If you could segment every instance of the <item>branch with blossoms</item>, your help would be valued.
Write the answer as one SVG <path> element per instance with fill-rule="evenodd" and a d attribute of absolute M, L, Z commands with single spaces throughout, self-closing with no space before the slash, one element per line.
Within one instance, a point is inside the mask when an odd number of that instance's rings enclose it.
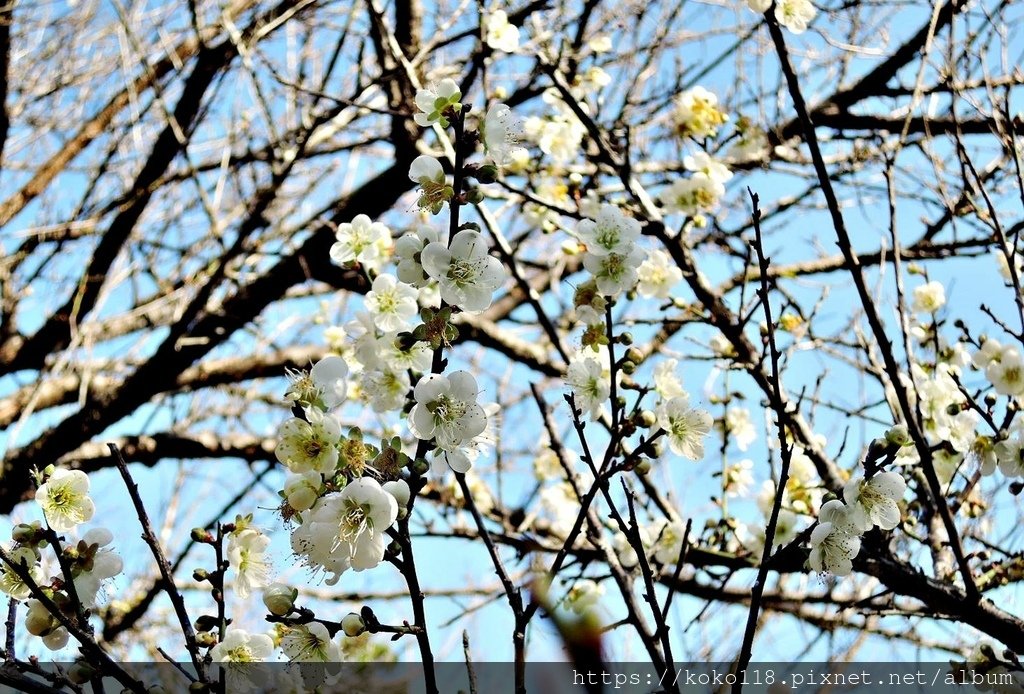
<path fill-rule="evenodd" d="M 1001 109 L 995 91 L 1021 82 L 1013 75 L 995 81 L 958 73 L 968 54 L 952 51 L 938 82 L 922 67 L 916 85 L 895 84 L 913 69 L 937 59 L 943 28 L 959 27 L 966 3 L 940 4 L 919 30 L 851 81 L 842 59 L 818 103 L 804 103 L 810 83 L 795 64 L 792 35 L 853 51 L 860 33 L 832 42 L 837 17 L 856 7 L 817 12 L 808 0 L 748 1 L 732 51 L 746 51 L 763 35 L 777 81 L 739 79 L 737 89 L 708 89 L 728 51 L 696 70 L 667 70 L 694 46 L 681 21 L 683 5 L 624 8 L 586 1 L 577 13 L 531 3 L 513 11 L 460 6 L 434 22 L 438 36 L 424 40 L 425 11 L 416 1 L 350 14 L 327 73 L 347 51 L 357 55 L 351 92 L 270 67 L 273 89 L 286 88 L 299 123 L 241 155 L 193 161 L 170 125 L 161 143 L 177 146 L 188 166 L 160 174 L 167 151 L 150 160 L 145 195 L 198 182 L 198 209 L 207 215 L 219 241 L 231 222 L 217 217 L 224 191 L 249 191 L 243 175 L 204 190 L 205 174 L 269 163 L 269 181 L 259 178 L 223 254 L 211 260 L 200 241 L 179 256 L 183 268 L 207 268 L 191 278 L 145 282 L 161 289 L 108 320 L 105 314 L 65 337 L 56 315 L 36 339 L 0 329 L 0 353 L 11 370 L 37 362 L 27 345 L 54 344 L 70 360 L 100 335 L 115 340 L 152 326 L 170 329 L 154 357 L 132 355 L 19 385 L 0 400 L 0 422 L 19 422 L 20 414 L 78 403 L 80 410 L 21 449 L 13 451 L 1 496 L 11 503 L 31 484 L 43 521 L 18 525 L 0 554 L 0 589 L 11 595 L 5 655 L 14 685 L 78 690 L 107 676 L 136 692 L 140 686 L 97 636 L 150 627 L 144 619 L 158 594 L 167 596 L 171 647 L 155 651 L 176 664 L 176 684 L 197 690 L 230 690 L 235 685 L 319 686 L 323 682 L 279 680 L 253 661 L 329 664 L 402 655 L 422 662 L 425 691 L 442 691 L 434 662 L 449 657 L 452 624 L 506 610 L 507 639 L 462 639 L 466 664 L 507 652 L 515 665 L 511 687 L 526 692 L 530 661 L 562 657 L 595 668 L 635 645 L 663 681 L 689 649 L 692 631 L 679 617 L 698 607 L 691 624 L 746 623 L 746 630 L 706 636 L 714 654 L 744 670 L 782 614 L 810 627 L 960 652 L 980 634 L 1022 650 L 1022 619 L 1000 600 L 1024 579 L 1012 532 L 998 538 L 998 522 L 1021 490 L 1022 335 L 987 303 L 974 319 L 953 323 L 937 261 L 993 252 L 1009 295 L 1020 313 L 1020 226 L 1005 223 L 1006 188 L 1021 187 L 1016 119 L 983 113 L 982 91 Z M 173 457 L 268 463 L 173 559 L 173 512 L 165 535 L 128 470 Z M 156 578 L 100 611 L 102 593 L 124 569 L 115 537 L 93 527 L 90 476 L 118 469 L 138 520 Z M 181 114 L 199 117 L 203 88 L 225 52 L 242 54 L 270 131 L 278 129 L 273 90 L 265 92 L 259 65 L 274 63 L 231 32 L 226 42 L 179 48 L 202 56 Z M 394 161 L 355 188 L 321 200 L 317 185 L 334 172 L 302 167 L 350 148 Z M 429 543 L 460 542 L 478 550 L 488 588 L 436 588 L 446 558 Z M 872 175 L 882 165 L 890 228 L 880 247 L 863 246 L 849 208 L 879 193 Z M 123 455 L 88 441 L 150 401 L 169 431 L 126 436 Z M 826 214 L 839 252 L 802 259 L 803 214 Z M 28 649 L 78 647 L 75 665 L 49 677 L 18 647 L 14 636 L 29 635 Z M 268 353 L 203 359 L 244 326 Z M 976 113 L 933 118 L 916 107 L 925 98 L 970 100 Z M 934 197 L 919 237 L 906 244 L 904 201 Z M 1015 669 L 1014 656 L 998 647 L 979 646 L 970 667 Z M 132 239 L 125 206 L 146 205 L 132 190 L 103 208 L 118 215 L 117 238 Z M 950 185 L 935 140 L 950 141 L 963 180 Z M 931 613 L 961 630 L 941 638 L 914 628 Z M 906 177 L 908 150 L 936 167 L 935 190 L 916 170 Z M 159 259 L 176 241 L 148 239 L 144 261 L 159 275 Z M 297 169 L 310 177 L 292 210 L 282 195 Z M 997 142 L 998 158 L 982 166 L 970 138 Z M 0 266 L 16 285 L 28 242 Z M 276 668 L 306 678 L 331 676 L 331 668 Z M 106 235 L 90 267 L 113 266 Z M 806 375 L 808 353 L 839 371 Z M 778 200 L 753 197 L 753 216 L 737 179 Z M 864 391 L 850 404 L 843 379 L 854 373 Z M 375 54 L 380 79 L 364 80 L 364 55 Z M 261 594 L 266 618 L 238 608 Z M 175 577 L 192 546 L 191 582 Z M 13 316 L 17 303 L 1 289 L 0 313 Z M 29 480 L 27 462 L 58 462 Z M 100 302 L 90 273 L 85 312 Z M 260 379 L 287 376 L 287 386 L 263 388 Z M 84 232 L 39 230 L 39 239 Z M 897 301 L 889 307 L 886 287 L 894 281 Z M 265 311 L 278 298 L 289 311 Z"/>

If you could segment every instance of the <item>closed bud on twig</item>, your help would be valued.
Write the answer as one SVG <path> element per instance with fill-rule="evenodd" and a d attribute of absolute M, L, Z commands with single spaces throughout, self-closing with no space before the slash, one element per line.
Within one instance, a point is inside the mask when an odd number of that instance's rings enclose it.
<path fill-rule="evenodd" d="M 479 188 L 475 187 L 465 192 L 465 199 L 468 204 L 479 204 L 483 202 L 484 198 L 483 194 Z"/>
<path fill-rule="evenodd" d="M 209 579 L 209 575 L 208 571 L 202 568 L 198 568 L 193 571 L 193 579 L 198 582 L 202 582 Z"/>
<path fill-rule="evenodd" d="M 211 544 L 215 543 L 215 538 L 209 531 L 204 528 L 197 527 L 192 529 L 190 536 L 192 540 L 198 543 Z"/>
<path fill-rule="evenodd" d="M 202 630 L 196 632 L 196 643 L 201 647 L 214 647 L 218 642 L 217 637 L 209 631 Z"/>
<path fill-rule="evenodd" d="M 652 469 L 652 465 L 649 459 L 641 459 L 637 464 L 634 469 L 637 474 L 641 475 L 645 475 L 649 473 Z"/>
<path fill-rule="evenodd" d="M 907 426 L 904 424 L 896 424 L 888 430 L 885 435 L 885 439 L 890 443 L 901 447 L 909 445 L 911 442 L 911 438 Z"/>
<path fill-rule="evenodd" d="M 401 545 L 396 541 L 392 541 L 386 548 L 386 554 L 389 556 L 397 556 L 401 551 Z"/>
<path fill-rule="evenodd" d="M 622 344 L 627 346 L 632 345 L 634 340 L 632 334 L 629 332 L 625 332 L 618 336 L 618 342 Z"/>
<path fill-rule="evenodd" d="M 354 613 L 350 613 L 343 618 L 341 623 L 342 629 L 347 636 L 352 637 L 358 636 L 366 631 L 366 625 L 364 619 L 358 614 Z"/>
<path fill-rule="evenodd" d="M 290 613 L 294 607 L 294 603 L 298 596 L 298 590 L 284 584 L 275 582 L 271 584 L 264 589 L 262 598 L 264 604 L 270 613 L 276 616 L 284 616 Z"/>
<path fill-rule="evenodd" d="M 652 410 L 643 410 L 637 415 L 636 420 L 638 425 L 644 428 L 651 428 L 657 423 L 657 415 Z"/>
<path fill-rule="evenodd" d="M 625 360 L 620 364 L 620 368 L 623 373 L 629 375 L 633 374 L 636 370 L 637 366 L 633 361 Z"/>
<path fill-rule="evenodd" d="M 194 625 L 197 631 L 207 632 L 217 627 L 219 621 L 217 617 L 212 615 L 200 615 L 195 621 Z"/>
<path fill-rule="evenodd" d="M 626 360 L 631 361 L 638 364 L 643 361 L 643 355 L 641 351 L 635 347 L 631 347 L 626 351 L 625 358 Z"/>
<path fill-rule="evenodd" d="M 430 468 L 429 464 L 423 459 L 417 459 L 411 462 L 410 467 L 411 471 L 416 474 L 421 476 L 426 474 Z"/>

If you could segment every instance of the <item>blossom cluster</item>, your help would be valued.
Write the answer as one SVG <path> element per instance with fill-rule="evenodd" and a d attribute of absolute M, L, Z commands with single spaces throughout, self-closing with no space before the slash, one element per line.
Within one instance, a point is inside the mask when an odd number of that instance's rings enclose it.
<path fill-rule="evenodd" d="M 10 563 L 0 564 L 0 591 L 13 599 L 27 602 L 26 630 L 51 650 L 59 650 L 67 644 L 70 635 L 62 621 L 76 618 L 78 610 L 95 608 L 105 585 L 122 571 L 123 562 L 112 546 L 114 534 L 106 528 L 94 527 L 75 537 L 81 525 L 90 521 L 95 513 L 95 505 L 90 495 L 90 481 L 85 472 L 50 466 L 39 475 L 35 500 L 46 520 L 18 524 L 12 531 L 12 544 L 4 550 Z M 55 563 L 43 564 L 48 549 L 58 556 Z"/>

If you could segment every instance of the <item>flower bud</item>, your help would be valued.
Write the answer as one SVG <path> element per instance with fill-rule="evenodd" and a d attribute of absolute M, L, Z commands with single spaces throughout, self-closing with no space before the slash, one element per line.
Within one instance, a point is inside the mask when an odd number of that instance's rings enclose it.
<path fill-rule="evenodd" d="M 473 176 L 481 183 L 493 183 L 496 179 L 498 172 L 497 167 L 492 164 L 488 164 L 479 167 Z"/>
<path fill-rule="evenodd" d="M 203 528 L 197 527 L 192 529 L 190 536 L 192 540 L 198 543 L 211 544 L 215 542 L 214 536 L 207 530 Z"/>
<path fill-rule="evenodd" d="M 629 360 L 625 360 L 620 365 L 620 370 L 625 374 L 629 375 L 633 374 L 636 370 L 637 366 L 635 362 Z"/>
<path fill-rule="evenodd" d="M 59 650 L 65 647 L 69 639 L 69 634 L 66 628 L 61 627 L 54 630 L 42 637 L 42 641 L 47 648 L 51 650 Z"/>
<path fill-rule="evenodd" d="M 212 633 L 208 631 L 198 631 L 195 636 L 197 644 L 201 647 L 212 647 L 216 645 L 218 641 L 217 637 Z"/>
<path fill-rule="evenodd" d="M 907 426 L 904 424 L 896 424 L 886 432 L 885 437 L 888 442 L 901 447 L 909 445 L 911 442 L 911 438 Z"/>
<path fill-rule="evenodd" d="M 423 459 L 418 459 L 413 461 L 410 466 L 413 473 L 421 476 L 426 474 L 430 468 L 429 464 Z"/>
<path fill-rule="evenodd" d="M 638 349 L 634 347 L 630 347 L 626 352 L 625 357 L 626 360 L 631 361 L 637 364 L 643 361 L 643 356 L 642 352 Z"/>
<path fill-rule="evenodd" d="M 26 630 L 31 634 L 35 636 L 44 636 L 52 629 L 54 622 L 53 618 L 47 610 L 39 603 L 32 603 L 25 619 Z"/>
<path fill-rule="evenodd" d="M 193 579 L 198 582 L 202 582 L 208 580 L 209 574 L 207 570 L 200 568 L 198 568 L 193 571 Z"/>
<path fill-rule="evenodd" d="M 29 544 L 33 543 L 37 532 L 36 528 L 29 524 L 21 523 L 14 528 L 12 532 L 12 539 L 16 542 L 22 544 Z"/>
<path fill-rule="evenodd" d="M 630 332 L 625 332 L 618 336 L 618 342 L 626 346 L 629 346 L 633 344 L 634 338 Z"/>
<path fill-rule="evenodd" d="M 342 629 L 347 636 L 354 637 L 363 633 L 366 629 L 365 622 L 361 616 L 355 613 L 350 613 L 343 618 L 341 623 Z"/>
<path fill-rule="evenodd" d="M 657 423 L 657 415 L 651 410 L 642 410 L 637 417 L 637 421 L 638 425 L 644 428 L 651 428 Z"/>
<path fill-rule="evenodd" d="M 264 589 L 262 598 L 264 604 L 270 613 L 276 616 L 285 616 L 291 612 L 298 594 L 297 590 L 284 584 L 275 582 L 271 584 Z"/>
<path fill-rule="evenodd" d="M 640 460 L 636 465 L 634 469 L 637 474 L 642 475 L 646 475 L 651 471 L 652 467 L 650 460 L 645 458 Z"/>

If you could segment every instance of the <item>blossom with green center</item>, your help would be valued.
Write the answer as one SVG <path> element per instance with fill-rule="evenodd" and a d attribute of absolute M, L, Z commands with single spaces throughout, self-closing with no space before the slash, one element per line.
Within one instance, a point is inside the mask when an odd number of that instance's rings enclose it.
<path fill-rule="evenodd" d="M 291 471 L 297 473 L 315 471 L 326 474 L 333 474 L 338 462 L 338 452 L 337 445 L 340 439 L 341 431 L 339 423 L 332 417 L 311 408 L 308 413 L 310 422 L 297 418 L 290 418 L 283 423 L 278 432 L 278 442 L 275 452 L 277 459 Z"/>
<path fill-rule="evenodd" d="M 673 452 L 690 460 L 701 460 L 704 454 L 703 439 L 711 430 L 713 419 L 707 411 L 690 407 L 687 396 L 678 396 L 659 405 L 656 412 L 658 424 L 666 432 L 670 447 Z"/>
<path fill-rule="evenodd" d="M 489 254 L 487 245 L 480 233 L 472 230 L 463 230 L 454 235 L 449 246 L 439 242 L 430 243 L 423 250 L 421 256 L 424 271 L 438 283 L 441 298 L 446 302 L 469 312 L 483 311 L 490 306 L 494 292 L 503 282 L 506 276 L 500 261 Z"/>
<path fill-rule="evenodd" d="M 599 419 L 605 411 L 605 406 L 609 399 L 611 383 L 609 374 L 598 360 L 593 358 L 583 358 L 576 360 L 570 361 L 566 374 L 565 381 L 573 391 L 577 408 L 589 414 L 592 421 Z"/>
<path fill-rule="evenodd" d="M 612 204 L 603 204 L 594 220 L 584 219 L 577 225 L 576 234 L 587 247 L 589 253 L 600 256 L 612 254 L 628 254 L 632 249 L 641 232 L 640 223 L 626 215 L 622 210 Z"/>
<path fill-rule="evenodd" d="M 29 585 L 4 561 L 0 566 L 0 591 L 16 600 L 25 600 L 32 594 Z M 26 570 L 34 583 L 39 586 L 45 579 L 42 569 L 38 564 L 38 559 L 33 549 L 25 547 L 19 547 L 8 551 L 8 555 L 12 563 L 20 566 Z"/>
<path fill-rule="evenodd" d="M 48 524 L 54 531 L 61 532 L 70 531 L 80 524 L 89 521 L 93 516 L 95 509 L 94 503 L 88 495 L 90 485 L 88 476 L 83 471 L 58 468 L 36 492 L 35 499 L 42 509 Z"/>
<path fill-rule="evenodd" d="M 433 374 L 421 378 L 413 391 L 416 403 L 410 413 L 409 420 L 414 435 L 423 440 L 433 439 L 438 447 L 445 451 L 453 451 L 471 440 L 486 429 L 487 418 L 483 409 L 477 402 L 478 390 L 475 378 L 466 371 L 457 371 L 447 375 Z"/>
<path fill-rule="evenodd" d="M 818 523 L 812 532 L 810 540 L 811 548 L 808 562 L 813 571 L 831 573 L 837 576 L 848 576 L 852 571 L 852 559 L 859 553 L 861 542 L 859 537 L 845 533 L 837 526 L 830 522 Z"/>
<path fill-rule="evenodd" d="M 875 525 L 885 530 L 893 529 L 900 523 L 901 515 L 898 502 L 901 500 L 906 489 L 906 483 L 902 476 L 895 472 L 880 472 L 869 479 L 857 478 L 851 480 L 844 486 L 844 499 L 859 514 L 862 525 L 862 530 L 866 530 Z"/>
<path fill-rule="evenodd" d="M 632 289 L 636 284 L 639 276 L 638 269 L 645 256 L 644 251 L 638 247 L 633 247 L 626 254 L 612 253 L 604 255 L 597 255 L 587 252 L 583 258 L 584 268 L 593 275 L 599 291 L 606 296 L 616 296 L 622 292 Z"/>
<path fill-rule="evenodd" d="M 268 584 L 270 576 L 270 564 L 265 554 L 270 542 L 270 538 L 254 528 L 246 528 L 240 532 L 232 533 L 229 539 L 227 550 L 229 564 L 235 571 L 234 590 L 240 598 L 247 598 L 254 589 L 262 588 Z"/>
<path fill-rule="evenodd" d="M 294 662 L 341 662 L 341 649 L 333 642 L 327 629 L 322 623 L 312 622 L 307 625 L 302 625 L 289 628 L 281 640 L 281 647 L 285 654 Z"/>
<path fill-rule="evenodd" d="M 382 274 L 374 279 L 371 291 L 367 293 L 364 304 L 372 316 L 377 327 L 384 332 L 409 331 L 413 326 L 411 320 L 418 312 L 418 292 L 413 286 L 397 281 L 393 275 Z"/>
<path fill-rule="evenodd" d="M 422 155 L 414 159 L 409 170 L 409 179 L 419 184 L 420 196 L 416 205 L 421 209 L 429 210 L 434 214 L 440 213 L 444 206 L 454 195 L 454 189 L 448 182 L 441 163 L 435 158 L 426 155 Z"/>
<path fill-rule="evenodd" d="M 447 128 L 450 124 L 446 114 L 449 111 L 457 113 L 461 110 L 461 92 L 456 82 L 449 77 L 440 81 L 434 89 L 420 89 L 415 96 L 415 102 L 420 112 L 414 115 L 415 122 L 422 127 L 429 127 L 436 122 L 443 128 Z"/>

